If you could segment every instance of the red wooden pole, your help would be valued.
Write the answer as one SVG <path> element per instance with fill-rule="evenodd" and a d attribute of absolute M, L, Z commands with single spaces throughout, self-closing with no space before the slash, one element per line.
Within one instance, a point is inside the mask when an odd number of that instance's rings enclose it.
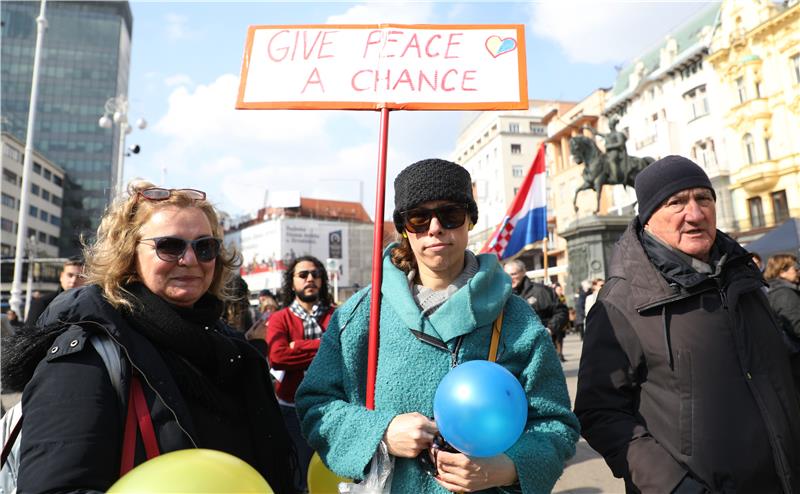
<path fill-rule="evenodd" d="M 375 410 L 375 386 L 377 371 L 379 336 L 379 326 L 382 274 L 383 221 L 384 215 L 388 133 L 389 109 L 384 107 L 381 111 L 381 115 L 379 151 L 379 162 L 376 189 L 376 198 L 374 220 L 373 255 L 369 327 L 366 397 L 366 407 L 370 410 Z"/>

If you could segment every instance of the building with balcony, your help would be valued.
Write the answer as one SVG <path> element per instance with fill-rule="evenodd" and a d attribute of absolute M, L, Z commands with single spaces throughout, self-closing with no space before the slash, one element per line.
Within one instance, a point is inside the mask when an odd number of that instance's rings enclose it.
<path fill-rule="evenodd" d="M 730 172 L 730 187 L 736 219 L 734 230 L 740 241 L 747 242 L 791 217 L 800 217 L 800 92 L 800 4 L 797 0 L 781 3 L 764 0 L 754 0 L 747 2 L 724 1 L 721 5 L 718 25 L 713 35 L 707 60 L 718 76 L 725 143 Z"/>
<path fill-rule="evenodd" d="M 712 4 L 669 33 L 664 41 L 634 60 L 620 71 L 606 103 L 605 116 L 619 118 L 618 128 L 628 136 L 627 149 L 629 155 L 659 159 L 672 153 L 688 157 L 704 168 L 714 186 L 717 197 L 717 216 L 719 229 L 729 231 L 735 228 L 735 216 L 729 189 L 730 166 L 722 131 L 724 104 L 721 100 L 718 80 L 712 65 L 707 62 L 709 48 L 720 11 L 720 4 Z M 632 204 L 636 201 L 634 190 L 615 187 L 612 208 L 633 212 Z"/>

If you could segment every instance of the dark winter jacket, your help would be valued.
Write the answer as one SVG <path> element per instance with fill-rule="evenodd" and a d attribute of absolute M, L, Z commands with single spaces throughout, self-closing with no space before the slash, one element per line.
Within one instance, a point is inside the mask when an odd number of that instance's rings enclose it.
<path fill-rule="evenodd" d="M 107 303 L 96 284 L 64 293 L 51 304 L 42 316 L 41 322 L 58 321 L 80 323 L 59 336 L 25 388 L 22 400 L 24 419 L 18 492 L 105 492 L 119 476 L 127 393 L 121 399 L 109 380 L 107 368 L 88 340 L 91 331 L 105 332 L 120 346 L 122 361 L 122 385 L 127 389 L 132 371 L 139 374 L 161 453 L 196 447 L 227 450 L 209 445 L 209 441 L 225 441 L 225 430 L 207 431 L 207 413 L 199 413 L 181 391 L 161 348 L 130 326 L 122 313 Z M 236 397 L 241 406 L 240 420 L 249 444 L 228 443 L 232 448 L 249 451 L 251 465 L 264 477 L 276 492 L 289 492 L 289 441 L 268 377 L 265 361 L 242 339 L 230 338 L 243 363 L 242 371 L 256 378 L 247 382 L 258 382 Z M 139 437 L 135 465 L 145 461 L 143 445 Z M 225 335 L 230 330 L 220 321 L 215 329 Z M 242 431 L 237 429 L 234 436 L 241 439 Z"/>
<path fill-rule="evenodd" d="M 764 281 L 745 250 L 729 237 L 719 231 L 712 254 L 716 272 L 704 275 L 677 261 L 678 257 L 665 247 L 643 250 L 639 223 L 635 218 L 616 246 L 609 278 L 587 318 L 587 330 L 582 352 L 575 408 L 588 443 L 603 455 L 615 476 L 625 478 L 627 492 L 671 493 L 682 480 L 699 482 L 712 492 L 800 492 L 800 404 L 794 390 L 788 354 L 762 289 Z"/>
<path fill-rule="evenodd" d="M 768 297 L 770 304 L 776 315 L 780 323 L 782 328 L 789 336 L 794 338 L 800 343 L 800 290 L 797 285 L 790 282 L 782 278 L 776 278 L 769 281 L 769 288 Z"/>
<path fill-rule="evenodd" d="M 543 284 L 530 281 L 527 277 L 523 277 L 521 284 L 517 287 L 513 288 L 514 293 L 522 298 L 532 307 L 539 317 L 545 327 L 552 331 L 558 331 L 568 322 L 568 311 L 567 306 L 560 302 L 552 289 Z"/>

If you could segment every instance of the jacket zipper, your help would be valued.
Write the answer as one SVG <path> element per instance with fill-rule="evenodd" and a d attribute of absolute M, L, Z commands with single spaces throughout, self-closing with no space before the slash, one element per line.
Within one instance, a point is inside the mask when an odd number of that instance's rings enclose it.
<path fill-rule="evenodd" d="M 455 368 L 458 364 L 458 355 L 463 339 L 463 335 L 459 336 L 456 341 L 454 349 L 451 351 L 443 341 L 419 331 L 408 328 L 412 334 L 420 341 L 427 344 L 449 353 L 451 357 L 451 368 Z"/>
<path fill-rule="evenodd" d="M 757 387 L 752 383 L 752 375 L 745 366 L 743 362 L 744 355 L 741 354 L 739 341 L 736 342 L 737 351 L 740 355 L 740 363 L 741 369 L 745 376 L 747 385 L 753 395 L 758 407 L 766 429 L 768 430 L 769 441 L 772 449 L 774 460 L 778 469 L 777 473 L 780 479 L 781 484 L 786 493 L 792 492 L 791 487 L 787 482 L 786 477 L 787 469 L 783 461 L 781 448 L 776 439 L 776 433 L 769 418 L 769 413 L 764 404 Z M 731 316 L 728 305 L 728 298 L 726 293 L 721 286 L 718 290 L 726 313 L 732 327 L 736 327 L 735 322 Z"/>
<path fill-rule="evenodd" d="M 147 385 L 153 392 L 156 396 L 173 416 L 176 423 L 179 428 L 186 436 L 196 450 L 198 447 L 195 441 L 185 428 L 183 426 L 178 418 L 177 414 L 166 402 L 156 388 L 152 385 L 147 376 L 139 367 L 134 364 L 126 347 L 105 328 L 105 327 L 98 323 L 93 321 L 80 321 L 97 325 L 99 327 L 124 351 L 128 361 L 133 368 L 141 375 Z M 59 321 L 64 323 L 71 324 L 63 321 Z"/>

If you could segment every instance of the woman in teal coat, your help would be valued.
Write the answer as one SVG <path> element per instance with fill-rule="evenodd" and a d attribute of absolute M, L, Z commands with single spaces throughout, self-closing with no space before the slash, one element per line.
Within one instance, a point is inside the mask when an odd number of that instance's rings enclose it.
<path fill-rule="evenodd" d="M 548 333 L 525 301 L 511 294 L 511 282 L 493 255 L 475 255 L 466 249 L 469 231 L 477 220 L 477 206 L 472 195 L 471 175 L 461 166 L 444 160 L 430 159 L 406 167 L 395 180 L 395 225 L 402 236 L 400 244 L 392 244 L 384 251 L 379 353 L 375 393 L 375 411 L 365 408 L 366 372 L 370 287 L 356 294 L 334 314 L 317 355 L 298 390 L 295 400 L 305 436 L 331 470 L 340 475 L 357 479 L 364 478 L 381 441 L 395 458 L 392 493 L 465 492 L 483 491 L 541 493 L 550 492 L 575 448 L 580 426 L 571 409 L 564 376 Z M 507 451 L 494 457 L 478 458 L 439 450 L 435 456 L 436 475 L 427 474 L 417 456 L 427 456 L 439 429 L 433 419 L 433 398 L 439 382 L 455 364 L 488 357 L 493 323 L 503 311 L 503 320 L 496 362 L 517 376 L 528 398 L 528 420 L 523 434 Z"/>

